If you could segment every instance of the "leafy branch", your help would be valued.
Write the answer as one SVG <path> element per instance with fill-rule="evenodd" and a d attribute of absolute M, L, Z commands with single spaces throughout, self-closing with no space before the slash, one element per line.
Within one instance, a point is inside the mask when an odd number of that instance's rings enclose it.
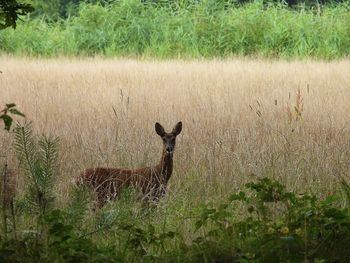
<path fill-rule="evenodd" d="M 17 0 L 1 0 L 0 5 L 0 30 L 12 26 L 10 27 L 16 28 L 16 22 L 19 18 L 20 15 L 25 15 L 29 13 L 34 11 L 34 9 L 30 4 L 24 3 L 18 3 Z"/>
<path fill-rule="evenodd" d="M 9 131 L 13 122 L 13 117 L 10 115 L 18 115 L 22 117 L 26 117 L 25 116 L 23 113 L 16 109 L 16 104 L 12 103 L 8 104 L 6 104 L 6 107 L 2 110 L 0 112 L 0 119 L 2 119 L 4 123 L 5 127 L 6 130 Z"/>

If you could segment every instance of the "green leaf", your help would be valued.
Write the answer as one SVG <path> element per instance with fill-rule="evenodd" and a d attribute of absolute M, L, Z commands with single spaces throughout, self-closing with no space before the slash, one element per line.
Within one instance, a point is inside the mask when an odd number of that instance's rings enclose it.
<path fill-rule="evenodd" d="M 208 236 L 211 237 L 215 237 L 219 236 L 219 231 L 216 229 L 212 229 L 214 230 L 211 230 L 208 232 Z"/>
<path fill-rule="evenodd" d="M 3 114 L 5 115 L 1 115 L 0 118 L 1 119 L 3 119 L 5 125 L 5 129 L 8 131 L 10 130 L 13 120 L 9 115 Z"/>
<path fill-rule="evenodd" d="M 176 233 L 172 231 L 170 231 L 167 233 L 167 237 L 171 239 L 175 237 L 176 235 Z"/>
<path fill-rule="evenodd" d="M 152 234 L 156 233 L 155 232 L 155 227 L 153 225 L 149 225 L 148 228 L 148 232 L 150 232 Z"/>
<path fill-rule="evenodd" d="M 339 197 L 335 195 L 330 195 L 332 196 L 328 196 L 324 201 L 320 202 L 325 206 L 331 205 L 333 203 L 339 200 Z"/>
<path fill-rule="evenodd" d="M 21 112 L 14 108 L 9 110 L 9 111 L 11 111 L 9 112 L 15 115 L 18 115 L 24 117 L 26 116 Z"/>
<path fill-rule="evenodd" d="M 325 217 L 333 218 L 337 220 L 341 220 L 346 218 L 346 213 L 339 209 L 333 207 L 328 209 L 324 212 Z"/>
<path fill-rule="evenodd" d="M 7 109 L 8 109 L 12 108 L 16 106 L 16 104 L 12 103 L 8 104 L 6 104 Z"/>
<path fill-rule="evenodd" d="M 251 205 L 248 209 L 249 214 L 250 213 L 253 213 L 255 210 L 256 209 L 252 206 Z"/>
<path fill-rule="evenodd" d="M 168 231 L 170 232 L 163 233 L 158 237 L 160 238 L 158 239 L 163 240 L 167 238 L 172 239 L 176 236 L 176 233 L 172 231 Z"/>
<path fill-rule="evenodd" d="M 244 192 L 240 191 L 241 192 L 230 195 L 229 200 L 232 201 L 245 201 L 247 200 L 246 195 Z"/>
<path fill-rule="evenodd" d="M 204 222 L 201 220 L 199 220 L 195 222 L 195 232 L 200 228 L 203 226 Z"/>

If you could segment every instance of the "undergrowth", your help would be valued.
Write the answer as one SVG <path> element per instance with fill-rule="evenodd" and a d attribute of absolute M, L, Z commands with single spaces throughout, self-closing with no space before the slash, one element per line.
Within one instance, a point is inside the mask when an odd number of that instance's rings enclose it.
<path fill-rule="evenodd" d="M 216 204 L 206 203 L 198 204 L 183 216 L 169 222 L 171 210 L 167 210 L 166 200 L 157 207 L 144 205 L 139 202 L 134 189 L 126 189 L 118 200 L 97 211 L 90 210 L 89 191 L 72 186 L 69 203 L 60 205 L 57 201 L 59 197 L 54 190 L 54 185 L 57 174 L 58 138 L 34 135 L 30 123 L 15 126 L 14 133 L 16 151 L 24 173 L 27 177 L 26 193 L 14 197 L 14 216 L 5 218 L 5 224 L 9 225 L 0 232 L 0 262 L 7 262 L 350 262 L 350 252 L 348 245 L 350 241 L 349 185 L 344 180 L 338 185 L 343 194 L 333 195 L 321 200 L 311 193 L 295 193 L 286 190 L 285 186 L 273 179 L 264 177 L 246 184 L 244 189 L 227 197 L 225 201 Z M 189 225 L 190 234 L 186 236 L 177 228 L 185 223 Z M 1 213 L 6 213 L 6 206 L 2 205 Z"/>
<path fill-rule="evenodd" d="M 170 1 L 166 4 L 158 4 L 154 2 L 130 1 L 116 1 L 108 5 L 81 4 L 78 14 L 63 20 L 51 21 L 46 17 L 30 18 L 19 24 L 16 30 L 8 29 L 1 32 L 0 39 L 0 49 L 3 53 L 19 55 L 40 56 L 91 56 L 95 55 L 106 56 L 123 56 L 161 58 L 189 58 L 243 56 L 281 57 L 285 58 L 296 57 L 308 57 L 332 59 L 347 56 L 350 52 L 350 19 L 348 2 L 335 5 L 321 5 L 317 7 L 309 7 L 301 6 L 291 9 L 282 4 L 267 4 L 262 1 L 256 1 L 242 6 L 233 4 L 227 5 L 226 1 L 191 1 L 186 4 L 174 4 Z"/>

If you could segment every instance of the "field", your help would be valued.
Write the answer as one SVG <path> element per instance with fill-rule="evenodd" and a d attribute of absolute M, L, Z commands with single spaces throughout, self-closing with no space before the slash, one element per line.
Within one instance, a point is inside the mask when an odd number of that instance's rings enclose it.
<path fill-rule="evenodd" d="M 87 167 L 101 166 L 112 167 L 141 167 L 158 163 L 161 153 L 161 141 L 154 130 L 154 125 L 158 120 L 169 131 L 177 121 L 183 121 L 183 130 L 178 139 L 174 157 L 174 172 L 170 180 L 167 195 L 148 219 L 137 219 L 153 223 L 157 229 L 177 231 L 187 242 L 198 235 L 191 232 L 193 221 L 185 219 L 203 204 L 215 206 L 226 201 L 230 194 L 243 190 L 246 183 L 266 177 L 273 178 L 286 185 L 288 191 L 313 194 L 322 199 L 332 194 L 340 193 L 339 180 L 349 177 L 350 169 L 350 128 L 349 124 L 350 100 L 350 61 L 346 59 L 330 62 L 306 60 L 300 61 L 266 60 L 240 58 L 223 60 L 148 60 L 83 58 L 36 59 L 1 56 L 0 90 L 0 105 L 14 101 L 28 121 L 32 121 L 35 134 L 51 134 L 60 138 L 58 163 L 59 167 L 55 180 L 56 207 L 63 207 L 70 202 L 70 191 L 74 177 Z M 11 143 L 13 136 L 4 131 L 0 131 L 0 153 L 16 171 L 18 184 L 18 197 L 24 192 L 27 184 L 24 173 L 20 168 Z M 102 232 L 99 237 L 101 243 L 117 239 L 117 231 L 113 235 Z M 111 213 L 115 207 L 111 204 L 105 208 L 104 213 Z M 92 219 L 84 218 L 93 227 Z"/>

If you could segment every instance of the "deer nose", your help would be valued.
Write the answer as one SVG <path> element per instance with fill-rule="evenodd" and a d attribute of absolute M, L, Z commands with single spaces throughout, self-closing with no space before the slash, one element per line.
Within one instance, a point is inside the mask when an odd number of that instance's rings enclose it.
<path fill-rule="evenodd" d="M 171 146 L 167 146 L 166 149 L 167 152 L 169 153 L 173 151 L 173 147 Z"/>

